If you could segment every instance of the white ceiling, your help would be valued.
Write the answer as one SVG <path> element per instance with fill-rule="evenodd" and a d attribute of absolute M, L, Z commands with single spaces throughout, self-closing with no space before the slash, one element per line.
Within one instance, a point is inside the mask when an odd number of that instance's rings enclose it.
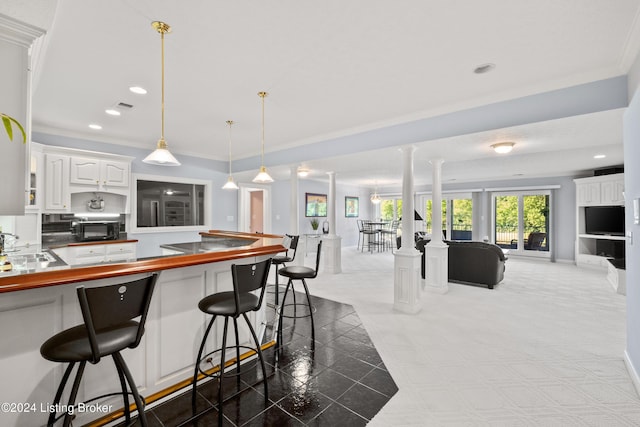
<path fill-rule="evenodd" d="M 496 102 L 626 74 L 640 47 L 640 29 L 635 26 L 640 9 L 640 0 L 538 0 L 406 0 L 394 3 L 388 0 L 313 1 L 286 0 L 254 2 L 240 1 L 111 0 L 107 1 L 60 0 L 47 38 L 45 53 L 36 67 L 33 106 L 33 130 L 153 149 L 160 135 L 160 36 L 149 24 L 158 19 L 173 26 L 165 41 L 166 124 L 165 137 L 173 154 L 226 160 L 228 135 L 225 120 L 233 119 L 233 159 L 249 158 L 260 154 L 260 99 L 256 92 L 266 89 L 266 154 L 307 144 Z M 418 143 L 416 158 L 417 184 L 430 182 L 429 158 L 444 157 L 443 181 L 465 181 L 557 175 L 622 163 L 621 109 Z M 340 182 L 362 185 L 398 185 L 402 177 L 400 155 L 396 147 L 335 157 L 328 151 L 326 158 L 305 162 L 315 177 L 325 177 L 325 171 L 335 171 Z M 487 146 L 500 139 L 516 140 L 516 149 L 507 156 L 498 158 Z M 282 161 L 267 165 L 277 178 L 287 178 L 291 166 Z M 120 101 L 135 107 L 116 118 L 103 112 Z M 495 71 L 480 75 L 471 72 L 477 65 L 495 62 Z M 130 85 L 141 85 L 150 92 L 143 97 L 127 91 Z M 102 131 L 90 131 L 88 123 L 101 123 Z M 602 152 L 609 157 L 596 163 L 592 155 Z"/>

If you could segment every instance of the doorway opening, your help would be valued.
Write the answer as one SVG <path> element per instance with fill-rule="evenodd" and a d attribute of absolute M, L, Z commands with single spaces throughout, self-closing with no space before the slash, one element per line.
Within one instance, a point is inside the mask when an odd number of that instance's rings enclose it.
<path fill-rule="evenodd" d="M 270 187 L 256 184 L 248 185 L 239 184 L 239 202 L 238 215 L 239 219 L 238 230 L 243 232 L 256 233 L 271 233 L 271 192 Z"/>

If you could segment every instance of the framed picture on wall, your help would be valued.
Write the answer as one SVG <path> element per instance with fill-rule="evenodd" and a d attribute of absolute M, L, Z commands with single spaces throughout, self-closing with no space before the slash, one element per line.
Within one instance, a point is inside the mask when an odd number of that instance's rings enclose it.
<path fill-rule="evenodd" d="M 305 193 L 305 217 L 327 217 L 327 195 L 325 194 Z"/>
<path fill-rule="evenodd" d="M 359 199 L 358 197 L 354 197 L 346 196 L 345 199 L 345 217 L 358 217 L 359 215 Z"/>

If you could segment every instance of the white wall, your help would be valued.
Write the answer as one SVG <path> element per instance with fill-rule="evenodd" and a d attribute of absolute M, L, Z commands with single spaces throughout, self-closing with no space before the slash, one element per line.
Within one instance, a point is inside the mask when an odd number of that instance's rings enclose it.
<path fill-rule="evenodd" d="M 370 189 L 351 186 L 341 185 L 337 176 L 336 195 L 336 234 L 342 238 L 342 247 L 356 246 L 358 241 L 357 219 L 370 219 L 374 213 L 369 199 Z M 272 184 L 273 193 L 272 200 L 272 228 L 274 233 L 279 234 L 289 233 L 290 215 L 290 181 L 279 181 Z M 305 217 L 305 193 L 316 193 L 329 195 L 329 182 L 306 179 L 299 179 L 298 184 L 299 208 L 300 215 L 299 222 L 299 234 L 313 233 L 310 223 L 310 218 Z M 359 197 L 359 218 L 345 218 L 345 196 Z M 321 225 L 328 218 L 318 218 Z"/>
<path fill-rule="evenodd" d="M 632 98 L 623 120 L 623 130 L 625 169 L 625 189 L 626 231 L 633 234 L 633 243 L 627 239 L 626 248 L 626 290 L 627 312 L 627 348 L 626 353 L 627 361 L 631 366 L 631 374 L 638 388 L 638 378 L 637 374 L 640 367 L 640 261 L 640 226 L 633 223 L 633 209 L 632 200 L 640 198 L 640 171 L 638 167 L 640 160 L 640 115 L 640 79 L 630 79 L 636 87 Z"/>

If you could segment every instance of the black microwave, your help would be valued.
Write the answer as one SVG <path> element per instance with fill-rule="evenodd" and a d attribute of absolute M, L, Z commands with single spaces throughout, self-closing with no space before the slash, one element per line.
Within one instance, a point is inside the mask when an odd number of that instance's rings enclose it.
<path fill-rule="evenodd" d="M 115 240 L 119 239 L 120 225 L 119 221 L 73 221 L 71 227 L 71 231 L 74 236 L 76 241 L 90 241 Z"/>

